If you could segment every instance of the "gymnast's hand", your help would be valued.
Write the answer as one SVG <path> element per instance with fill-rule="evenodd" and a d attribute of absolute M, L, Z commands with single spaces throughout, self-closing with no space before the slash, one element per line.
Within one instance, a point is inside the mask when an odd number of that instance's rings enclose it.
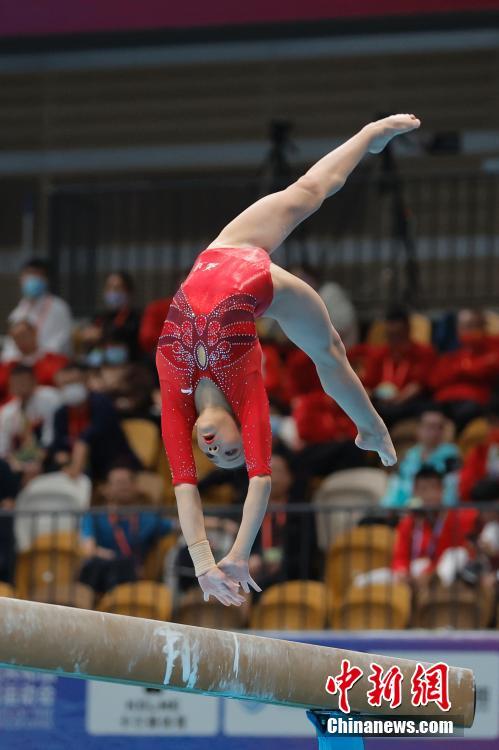
<path fill-rule="evenodd" d="M 211 594 L 222 603 L 227 606 L 234 605 L 239 606 L 246 601 L 238 592 L 239 587 L 238 583 L 233 580 L 222 570 L 218 566 L 214 566 L 205 573 L 198 577 L 199 584 L 204 593 L 204 601 L 208 601 Z"/>
<path fill-rule="evenodd" d="M 381 419 L 379 427 L 373 430 L 359 429 L 355 442 L 358 447 L 364 450 L 377 452 L 384 466 L 393 466 L 397 461 L 396 452 L 387 429 Z"/>
<path fill-rule="evenodd" d="M 229 554 L 218 563 L 218 568 L 228 575 L 227 576 L 235 582 L 241 585 L 245 594 L 250 592 L 250 586 L 256 591 L 261 592 L 262 590 L 250 575 L 249 568 L 249 561 L 246 559 L 240 559 L 232 557 Z"/>

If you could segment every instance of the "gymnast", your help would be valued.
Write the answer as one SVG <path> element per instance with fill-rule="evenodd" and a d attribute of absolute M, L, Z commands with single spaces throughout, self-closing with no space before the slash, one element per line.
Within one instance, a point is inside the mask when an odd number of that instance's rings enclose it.
<path fill-rule="evenodd" d="M 314 164 L 305 174 L 284 190 L 263 197 L 236 217 L 200 255 L 174 297 L 158 343 L 156 360 L 162 395 L 162 434 L 172 474 L 180 524 L 206 602 L 211 594 L 225 605 L 240 605 L 245 601 L 240 591 L 261 590 L 250 575 L 248 563 L 252 547 L 266 511 L 271 486 L 271 435 L 268 400 L 262 380 L 261 351 L 254 320 L 263 315 L 276 319 L 287 336 L 313 360 L 325 392 L 335 400 L 357 426 L 356 446 L 364 450 L 377 452 L 384 466 L 396 463 L 395 450 L 384 422 L 375 410 L 346 357 L 345 349 L 319 295 L 306 283 L 270 261 L 270 256 L 299 224 L 320 208 L 325 199 L 339 191 L 352 171 L 366 153 L 379 153 L 393 137 L 420 127 L 420 122 L 413 114 L 398 114 L 367 124 L 358 133 Z M 216 564 L 207 538 L 192 449 L 192 434 L 195 426 L 199 447 L 218 468 L 232 469 L 246 464 L 249 481 L 240 527 L 230 552 Z"/>

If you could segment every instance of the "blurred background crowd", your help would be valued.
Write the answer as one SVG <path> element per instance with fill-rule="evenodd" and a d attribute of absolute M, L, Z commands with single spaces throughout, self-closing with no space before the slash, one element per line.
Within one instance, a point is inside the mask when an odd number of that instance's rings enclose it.
<path fill-rule="evenodd" d="M 70 10 L 51 0 L 52 12 L 33 12 L 20 0 L 0 20 L 0 229 L 0 592 L 47 601 L 222 627 L 315 628 L 497 627 L 499 551 L 499 143 L 497 0 L 417 0 L 409 6 L 382 0 L 376 3 L 273 2 L 244 4 L 72 3 Z M 196 257 L 231 219 L 260 196 L 282 188 L 369 121 L 396 112 L 413 112 L 423 121 L 420 131 L 398 138 L 379 155 L 366 156 L 344 187 L 278 249 L 274 259 L 317 289 L 345 343 L 352 364 L 392 433 L 400 461 L 390 472 L 354 445 L 355 427 L 323 392 L 313 365 L 270 320 L 258 321 L 273 432 L 272 499 L 251 558 L 252 575 L 264 590 L 240 608 L 203 604 L 178 524 L 170 473 L 161 442 L 161 405 L 154 360 L 156 343 L 172 297 Z M 218 471 L 194 446 L 208 533 L 217 560 L 229 550 L 238 526 L 247 483 L 246 470 Z"/>
<path fill-rule="evenodd" d="M 499 560 L 499 317 L 494 311 L 468 307 L 431 318 L 399 304 L 388 307 L 382 317 L 362 323 L 346 291 L 332 280 L 320 285 L 312 267 L 301 265 L 291 269 L 318 289 L 346 345 L 353 365 L 391 431 L 400 463 L 390 472 L 381 469 L 374 457 L 355 448 L 356 427 L 323 391 L 312 360 L 288 342 L 272 321 L 259 320 L 265 381 L 271 406 L 273 440 L 271 509 L 259 534 L 251 560 L 252 573 L 264 590 L 279 591 L 282 584 L 301 581 L 300 607 L 306 612 L 306 592 L 340 617 L 345 600 L 356 588 L 390 598 L 381 602 L 379 617 L 388 618 L 401 590 L 426 602 L 428 586 L 455 591 L 490 602 L 475 609 L 476 625 L 493 622 Z M 0 367 L 0 460 L 2 508 L 13 512 L 1 517 L 0 573 L 4 582 L 46 598 L 61 576 L 50 573 L 46 581 L 21 560 L 48 535 L 55 557 L 68 542 L 66 522 L 54 513 L 50 529 L 33 511 L 81 512 L 71 522 L 72 545 L 81 557 L 72 581 L 92 604 L 121 586 L 143 580 L 165 583 L 178 596 L 198 594 L 189 558 L 175 518 L 173 490 L 160 438 L 160 397 L 154 363 L 155 347 L 171 298 L 154 300 L 141 309 L 134 299 L 134 276 L 118 269 L 107 274 L 101 292 L 101 306 L 89 317 L 75 322 L 70 301 L 51 293 L 48 262 L 33 257 L 20 268 L 20 298 L 9 316 Z M 234 537 L 247 486 L 246 469 L 218 470 L 203 457 L 193 440 L 203 501 L 217 509 L 207 520 L 211 540 L 222 553 Z M 330 581 L 324 598 L 315 586 Z"/>

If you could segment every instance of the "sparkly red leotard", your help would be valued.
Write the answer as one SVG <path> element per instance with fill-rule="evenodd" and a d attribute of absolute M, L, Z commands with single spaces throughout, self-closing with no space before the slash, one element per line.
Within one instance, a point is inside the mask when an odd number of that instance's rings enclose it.
<path fill-rule="evenodd" d="M 189 275 L 174 297 L 158 343 L 156 362 L 161 386 L 162 404 L 162 434 L 172 473 L 174 484 L 187 483 L 196 484 L 197 478 L 192 449 L 192 430 L 197 417 L 194 398 L 196 388 L 201 378 L 209 378 L 221 389 L 240 425 L 248 476 L 270 475 L 271 437 L 268 401 L 262 377 L 262 354 L 256 331 L 255 319 L 265 311 L 272 300 L 273 290 L 269 253 L 259 248 L 212 248 L 204 251 L 199 255 Z"/>

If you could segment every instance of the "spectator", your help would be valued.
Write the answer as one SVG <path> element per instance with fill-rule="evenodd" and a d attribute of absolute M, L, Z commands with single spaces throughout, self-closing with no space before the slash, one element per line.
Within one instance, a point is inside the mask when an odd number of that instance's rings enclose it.
<path fill-rule="evenodd" d="M 488 417 L 489 430 L 485 440 L 471 449 L 464 462 L 460 477 L 459 487 L 461 500 L 479 501 L 499 501 L 499 400 L 494 400 L 488 409 Z"/>
<path fill-rule="evenodd" d="M 0 515 L 0 580 L 12 584 L 14 581 L 15 557 L 15 541 L 12 514 Z M 15 499 L 19 489 L 19 483 L 17 478 L 5 460 L 0 459 L 0 510 L 7 511 L 12 511 L 15 506 Z"/>
<path fill-rule="evenodd" d="M 70 310 L 66 302 L 50 293 L 49 288 L 49 269 L 46 261 L 39 259 L 32 259 L 23 266 L 21 273 L 21 285 L 22 297 L 19 303 L 9 316 L 9 324 L 28 319 L 36 328 L 39 351 L 68 355 L 71 350 L 72 320 Z M 2 360 L 7 362 L 20 360 L 22 355 L 11 336 L 6 338 L 2 353 Z"/>
<path fill-rule="evenodd" d="M 124 464 L 117 464 L 108 471 L 103 493 L 107 506 L 106 511 L 85 514 L 82 519 L 81 532 L 81 545 L 85 560 L 80 575 L 80 581 L 92 587 L 97 593 L 104 593 L 118 584 L 140 579 L 143 562 L 159 538 L 170 533 L 175 527 L 174 522 L 161 517 L 156 511 L 141 511 L 123 514 L 118 511 L 144 504 L 144 499 L 138 490 L 135 470 Z"/>
<path fill-rule="evenodd" d="M 286 506 L 297 501 L 303 501 L 301 487 L 292 470 L 292 454 L 282 448 L 273 450 L 271 463 L 272 473 L 272 487 L 269 502 L 276 509 L 266 515 L 255 542 L 254 551 L 250 558 L 250 573 L 263 589 L 274 583 L 287 580 L 317 578 L 319 571 L 319 554 L 316 541 L 315 520 L 312 513 L 304 515 L 287 511 Z"/>
<path fill-rule="evenodd" d="M 55 388 L 37 385 L 32 369 L 24 365 L 17 365 L 11 371 L 9 379 L 9 390 L 13 398 L 0 409 L 0 457 L 7 460 L 12 470 L 18 473 L 24 483 L 41 472 L 47 450 L 53 439 L 53 417 L 60 404 L 60 396 Z"/>
<path fill-rule="evenodd" d="M 54 386 L 54 377 L 57 371 L 67 364 L 69 360 L 66 356 L 50 352 L 44 352 L 39 348 L 37 338 L 37 327 L 27 319 L 21 319 L 11 324 L 9 330 L 10 337 L 16 346 L 19 354 L 16 359 L 5 363 L 0 366 L 0 397 L 6 394 L 9 373 L 16 364 L 21 364 L 32 367 L 34 376 L 38 385 Z"/>
<path fill-rule="evenodd" d="M 431 346 L 413 342 L 410 338 L 410 321 L 408 312 L 404 308 L 394 307 L 387 311 L 385 321 L 387 344 L 371 348 L 364 375 L 364 385 L 371 393 L 376 407 L 387 424 L 391 425 L 397 421 L 419 415 L 427 402 L 425 395 L 429 373 L 435 360 L 435 352 Z"/>
<path fill-rule="evenodd" d="M 171 302 L 171 298 L 164 298 L 166 299 L 156 300 L 148 304 L 143 313 L 140 324 L 139 333 L 139 343 L 143 352 L 149 355 L 154 356 L 158 340 L 161 334 L 164 322 L 167 316 Z"/>
<path fill-rule="evenodd" d="M 148 363 L 142 362 L 131 362 L 128 347 L 124 342 L 109 340 L 103 349 L 103 364 L 98 368 L 94 368 L 91 375 L 93 390 L 104 393 L 111 398 L 116 409 L 122 418 L 152 418 L 152 396 L 156 380 L 154 373 Z"/>
<path fill-rule="evenodd" d="M 446 511 L 438 509 L 443 499 L 443 476 L 432 467 L 423 466 L 414 478 L 414 495 L 408 504 L 414 509 L 412 513 L 404 517 L 397 526 L 392 568 L 398 578 L 415 582 L 427 579 L 436 571 L 443 555 L 450 549 L 463 551 L 462 562 L 463 567 L 472 548 L 468 538 L 474 529 L 478 515 L 475 510 L 460 511 L 454 510 Z"/>
<path fill-rule="evenodd" d="M 62 468 L 73 478 L 88 471 L 93 479 L 100 479 L 106 476 L 109 469 L 116 461 L 125 460 L 139 469 L 140 463 L 128 444 L 112 402 L 106 395 L 89 391 L 84 368 L 75 364 L 70 364 L 56 374 L 56 383 L 60 389 L 63 405 L 57 410 L 54 420 L 54 438 L 50 448 L 51 469 L 58 470 Z"/>
<path fill-rule="evenodd" d="M 398 474 L 391 476 L 386 494 L 380 503 L 386 507 L 404 507 L 413 495 L 414 489 L 414 478 L 424 465 L 432 467 L 443 475 L 443 503 L 448 506 L 455 505 L 458 500 L 456 471 L 459 465 L 460 459 L 459 448 L 453 443 L 444 442 L 444 433 L 447 421 L 443 413 L 435 407 L 425 410 L 420 418 L 418 430 L 418 443 L 409 449 L 400 464 Z"/>
<path fill-rule="evenodd" d="M 460 345 L 457 350 L 443 354 L 439 359 L 429 379 L 429 383 L 434 392 L 434 397 L 437 402 L 444 404 L 446 411 L 456 423 L 460 431 L 472 419 L 481 415 L 492 394 L 492 389 L 499 376 L 499 337 L 487 336 L 485 316 L 481 311 L 465 309 L 458 313 L 458 336 Z"/>
<path fill-rule="evenodd" d="M 97 316 L 90 325 L 85 327 L 80 333 L 80 337 L 91 358 L 90 364 L 100 365 L 102 361 L 102 349 L 109 340 L 118 341 L 127 346 L 132 360 L 136 359 L 139 353 L 138 344 L 138 338 L 140 322 L 140 313 L 132 307 L 132 300 L 134 285 L 131 275 L 125 271 L 118 271 L 109 274 L 106 280 L 104 288 L 104 299 L 106 310 Z"/>

